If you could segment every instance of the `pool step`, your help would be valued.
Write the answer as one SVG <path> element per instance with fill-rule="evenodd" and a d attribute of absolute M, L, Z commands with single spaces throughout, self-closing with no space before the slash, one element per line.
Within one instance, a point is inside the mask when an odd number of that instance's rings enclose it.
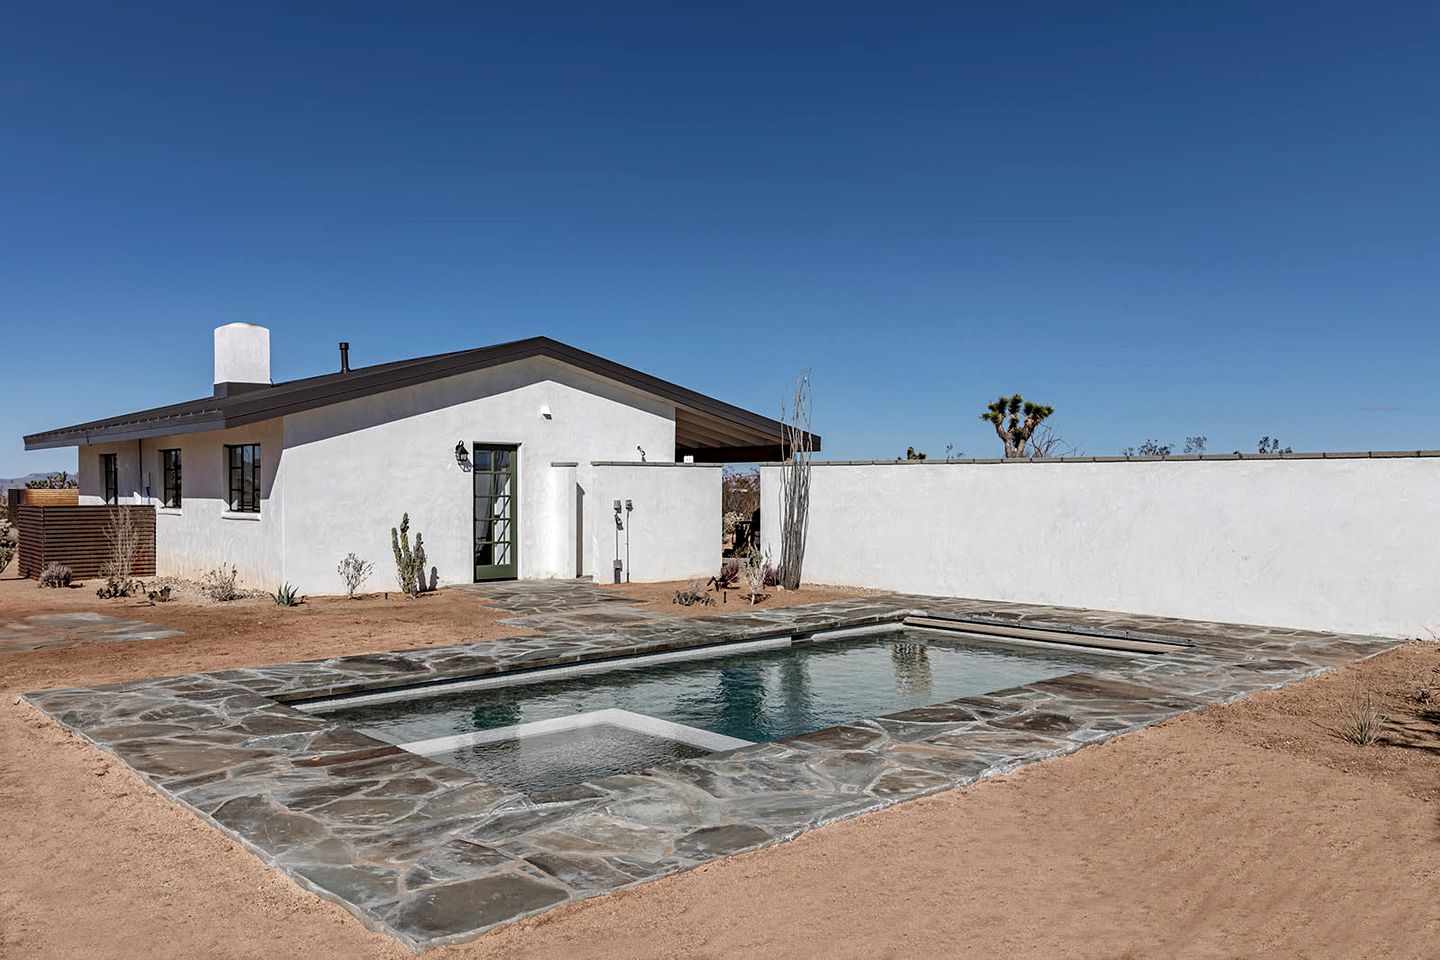
<path fill-rule="evenodd" d="M 1153 653 L 1173 652 L 1190 646 L 1182 642 L 1170 643 L 1138 640 L 1121 637 L 1029 627 L 1014 626 L 986 621 L 920 616 L 909 616 L 904 619 L 904 625 L 957 633 L 975 634 L 984 636 L 1134 652 Z"/>

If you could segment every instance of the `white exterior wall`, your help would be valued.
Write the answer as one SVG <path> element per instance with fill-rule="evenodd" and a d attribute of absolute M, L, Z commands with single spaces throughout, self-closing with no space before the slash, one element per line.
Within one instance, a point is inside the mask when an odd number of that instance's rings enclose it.
<path fill-rule="evenodd" d="M 429 565 L 436 567 L 441 585 L 473 581 L 473 477 L 455 462 L 455 442 L 518 444 L 520 578 L 576 577 L 575 519 L 556 508 L 570 493 L 565 484 L 585 490 L 591 482 L 591 461 L 634 456 L 637 444 L 658 460 L 674 459 L 674 408 L 659 399 L 543 358 L 504 365 L 286 416 L 284 463 L 289 507 L 284 528 L 284 576 L 305 594 L 332 594 L 344 590 L 335 566 L 351 550 L 376 565 L 367 590 L 395 589 L 390 530 L 408 510 L 412 533 L 423 533 Z M 556 461 L 579 461 L 572 478 L 551 465 Z"/>
<path fill-rule="evenodd" d="M 587 496 L 586 518 L 594 553 L 593 578 L 601 583 L 613 582 L 613 563 L 617 553 L 624 562 L 628 545 L 630 581 L 653 582 L 713 577 L 719 572 L 722 548 L 722 469 L 720 464 L 633 463 L 596 463 L 592 465 L 592 484 Z M 621 501 L 624 524 L 617 541 L 613 501 Z M 633 510 L 623 510 L 626 499 L 632 502 Z"/>
<path fill-rule="evenodd" d="M 865 586 L 920 593 L 1088 607 L 1188 618 L 1411 637 L 1440 622 L 1440 457 L 1377 457 L 1373 458 L 1137 462 L 816 464 L 812 472 L 810 524 L 802 577 L 808 582 Z M 780 475 L 777 466 L 762 467 L 762 538 L 779 559 Z"/>
<path fill-rule="evenodd" d="M 407 511 L 442 585 L 473 581 L 473 475 L 455 461 L 456 442 L 517 445 L 519 577 L 528 578 L 592 576 L 608 581 L 613 573 L 613 499 L 630 499 L 632 580 L 651 581 L 713 576 L 719 568 L 721 467 L 676 464 L 674 407 L 660 399 L 547 359 L 532 359 L 336 404 L 245 427 L 80 448 L 81 502 L 102 502 L 101 453 L 116 452 L 122 501 L 157 506 L 157 573 L 195 578 L 222 564 L 235 564 L 246 587 L 273 590 L 286 581 L 310 596 L 343 592 L 337 563 L 352 551 L 375 565 L 365 590 L 395 590 L 390 531 Z M 229 514 L 226 444 L 261 444 L 262 502 L 259 515 Z M 159 450 L 181 449 L 183 504 L 177 511 L 160 507 L 163 479 Z M 637 446 L 645 449 L 651 463 L 614 463 L 635 458 Z"/>
<path fill-rule="evenodd" d="M 284 515 L 280 478 L 283 435 L 279 420 L 228 430 L 189 433 L 169 437 L 81 447 L 79 453 L 80 503 L 102 504 L 104 494 L 100 455 L 116 452 L 120 502 L 156 505 L 156 574 L 197 579 L 218 566 L 234 564 L 243 586 L 274 590 L 282 580 L 281 546 Z M 228 511 L 228 474 L 225 448 L 226 444 L 261 444 L 261 511 L 257 514 L 233 514 Z M 158 453 L 161 449 L 181 449 L 182 505 L 178 510 L 160 507 L 164 479 Z"/>

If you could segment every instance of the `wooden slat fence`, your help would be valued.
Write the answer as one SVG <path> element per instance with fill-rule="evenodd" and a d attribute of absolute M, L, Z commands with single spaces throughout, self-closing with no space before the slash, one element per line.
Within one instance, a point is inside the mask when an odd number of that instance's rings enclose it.
<path fill-rule="evenodd" d="M 78 505 L 78 488 L 13 488 L 7 491 L 7 509 L 11 518 L 16 518 L 18 509 L 21 504 L 42 505 Z"/>
<path fill-rule="evenodd" d="M 139 532 L 139 545 L 131 573 L 136 577 L 155 576 L 155 512 L 152 506 L 125 505 L 121 506 L 87 505 L 50 506 L 23 504 L 18 507 L 19 571 L 22 577 L 37 578 L 47 563 L 59 562 L 69 566 L 77 579 L 100 577 L 111 550 L 106 531 L 116 510 L 129 512 Z"/>

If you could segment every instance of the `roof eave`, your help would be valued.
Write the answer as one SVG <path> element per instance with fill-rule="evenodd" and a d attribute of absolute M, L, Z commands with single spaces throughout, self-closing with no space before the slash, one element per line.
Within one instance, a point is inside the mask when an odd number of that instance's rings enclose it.
<path fill-rule="evenodd" d="M 217 414 L 203 419 L 187 419 L 183 423 L 159 421 L 131 425 L 79 430 L 66 429 L 29 435 L 24 437 L 24 448 L 28 451 L 93 445 L 222 429 L 227 425 L 223 417 Z"/>

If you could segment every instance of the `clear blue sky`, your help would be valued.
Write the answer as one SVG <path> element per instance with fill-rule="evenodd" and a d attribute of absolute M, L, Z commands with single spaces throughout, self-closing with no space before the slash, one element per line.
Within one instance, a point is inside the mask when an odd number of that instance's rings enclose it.
<path fill-rule="evenodd" d="M 237 319 L 271 326 L 276 380 L 332 370 L 340 338 L 364 364 L 544 333 L 770 415 L 796 371 L 813 367 L 817 424 L 830 457 L 895 457 L 909 446 L 993 456 L 999 443 L 976 415 L 996 393 L 1017 391 L 1056 406 L 1055 426 L 1088 454 L 1205 433 L 1213 453 L 1252 449 L 1262 433 L 1300 449 L 1440 447 L 1440 57 L 1440 8 L 1433 3 L 961 4 L 608 3 L 602 5 L 352 4 L 9 4 L 0 33 L 0 423 L 0 477 L 73 464 L 73 451 L 23 453 L 20 434 L 208 393 L 212 326 Z"/>

